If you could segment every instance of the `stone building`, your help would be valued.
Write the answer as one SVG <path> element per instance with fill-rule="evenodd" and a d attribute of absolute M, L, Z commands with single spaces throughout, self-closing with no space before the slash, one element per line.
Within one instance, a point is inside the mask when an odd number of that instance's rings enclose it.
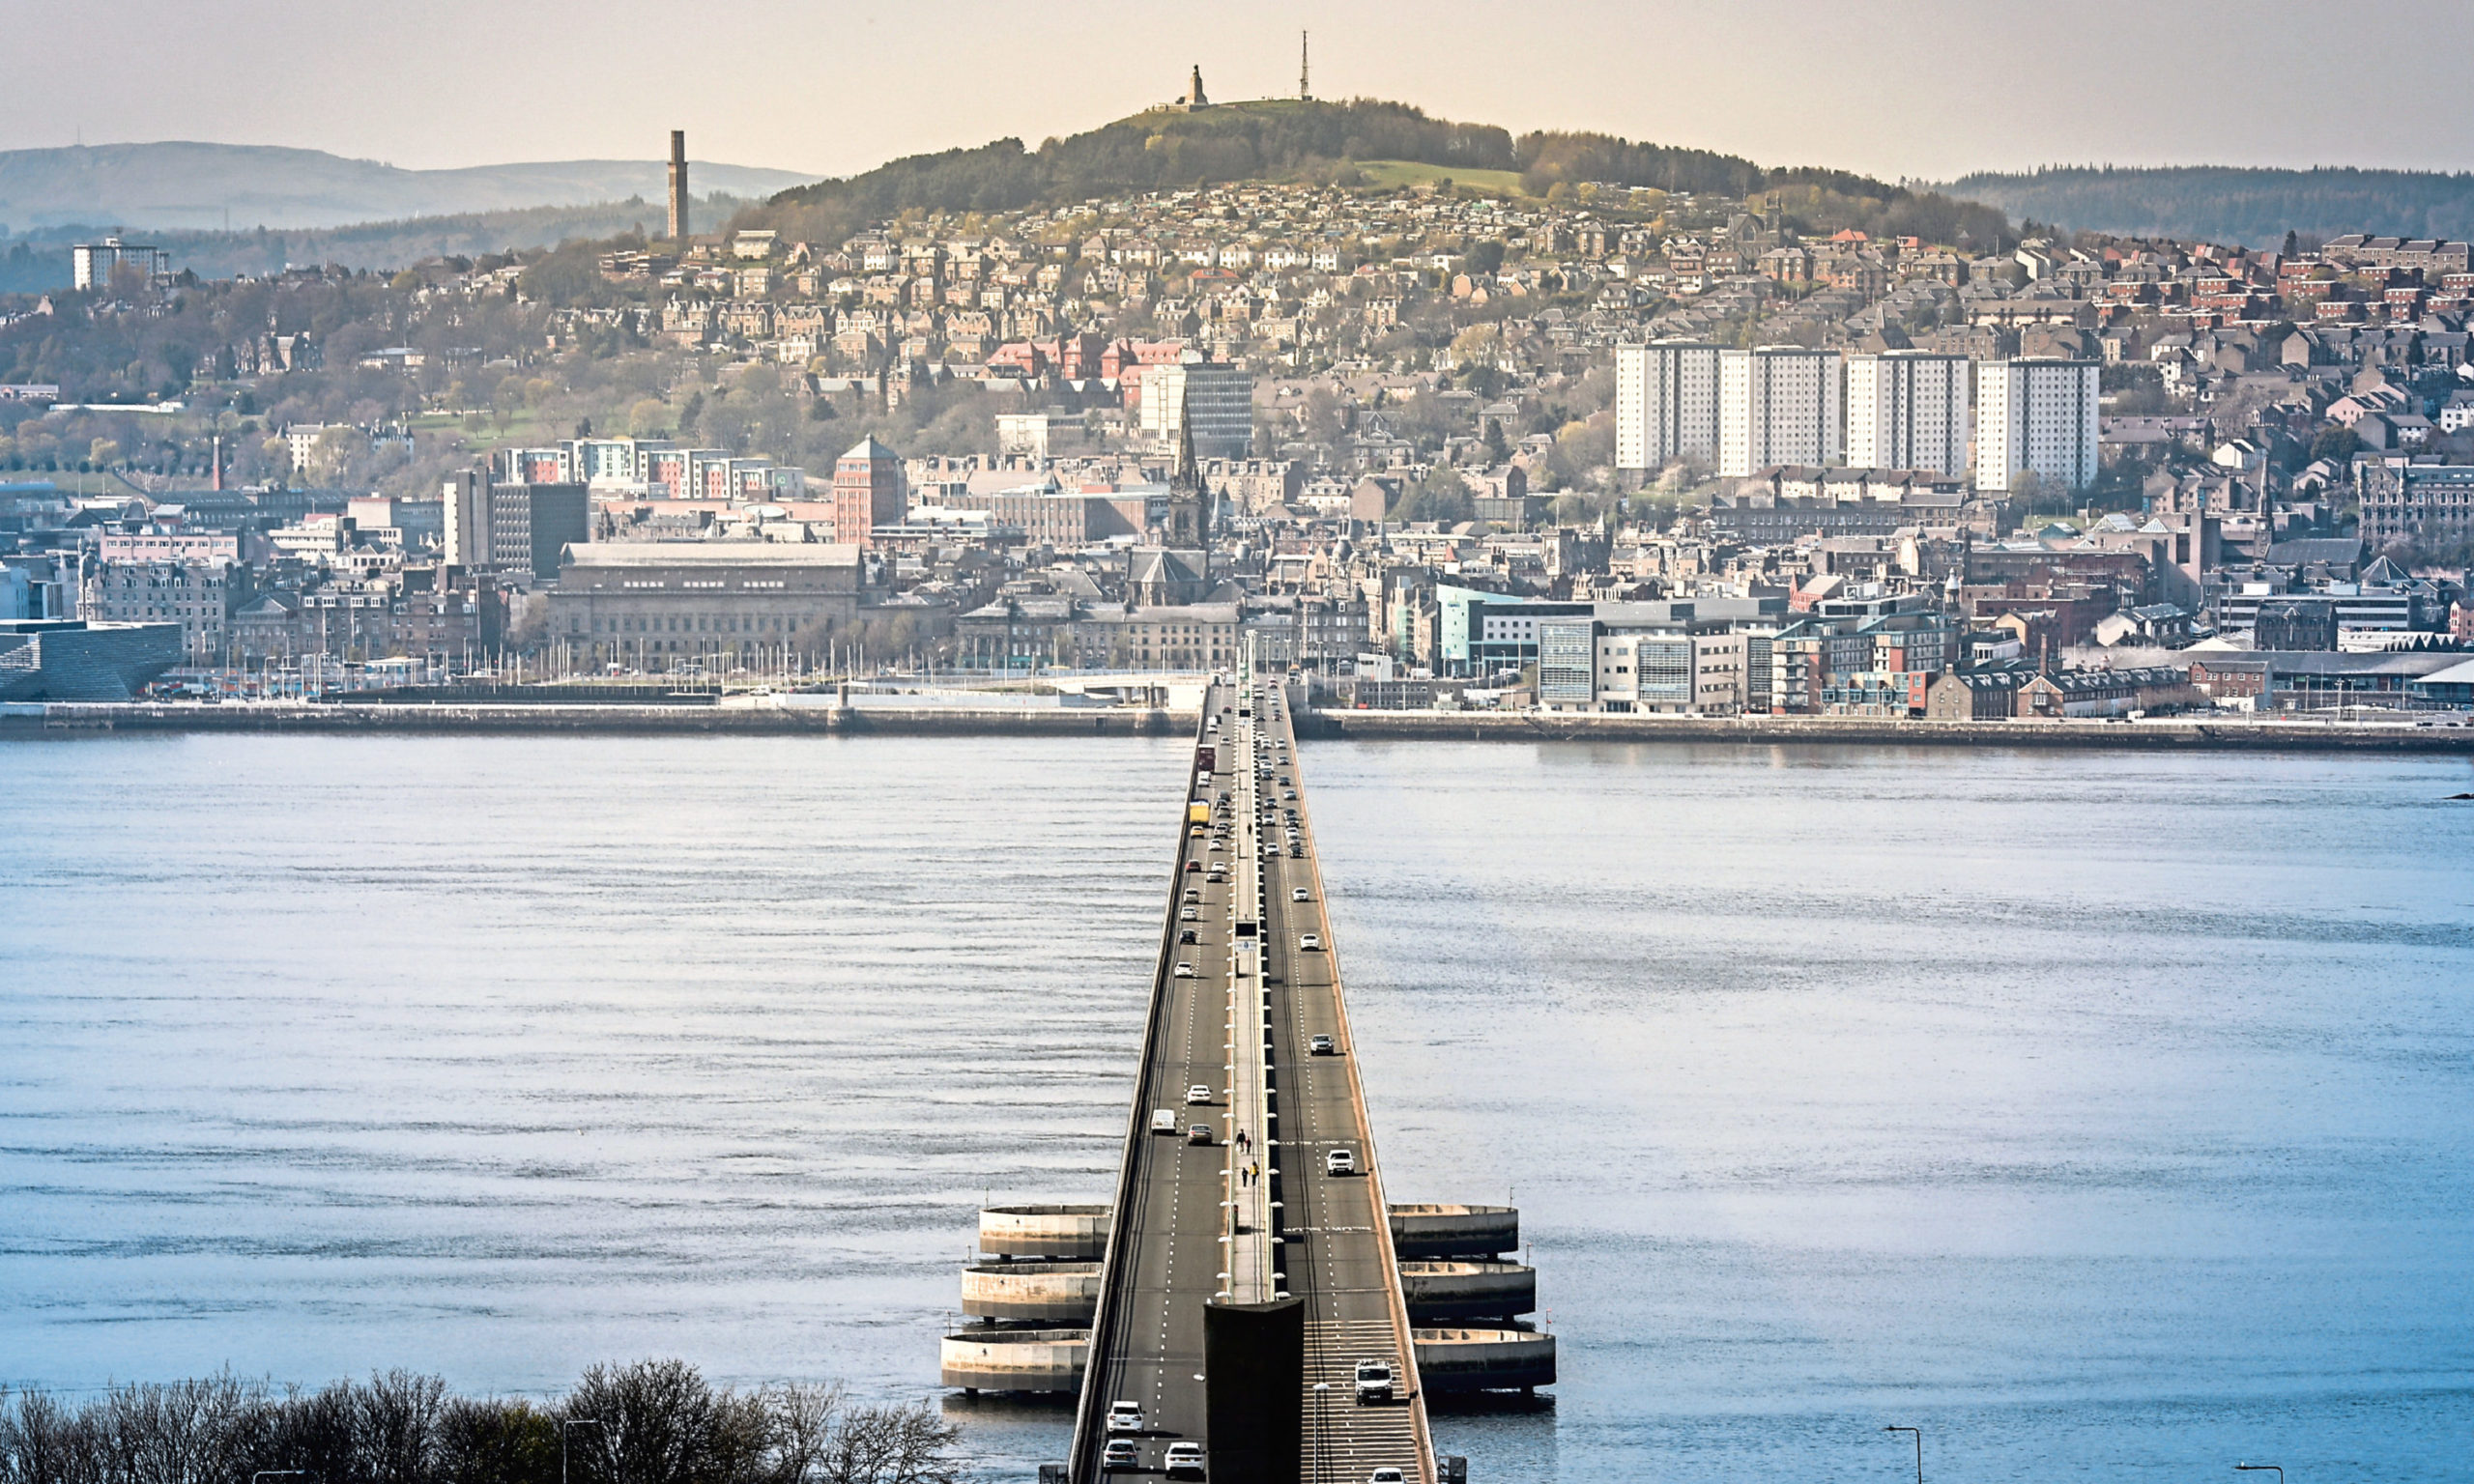
<path fill-rule="evenodd" d="M 779 650 L 812 628 L 849 622 L 857 614 L 863 579 L 861 550 L 855 545 L 734 542 L 600 543 L 571 548 L 549 602 L 546 635 L 599 660 L 635 662 L 665 669 L 696 657 L 741 658 Z"/>

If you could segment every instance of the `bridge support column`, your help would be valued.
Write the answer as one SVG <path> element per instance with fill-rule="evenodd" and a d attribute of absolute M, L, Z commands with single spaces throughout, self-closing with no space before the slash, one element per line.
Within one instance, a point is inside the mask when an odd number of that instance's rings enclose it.
<path fill-rule="evenodd" d="M 1304 1386 L 1305 1301 L 1292 1298 L 1255 1303 L 1208 1303 L 1204 1315 L 1205 1397 L 1210 1476 L 1214 1484 L 1295 1484 L 1302 1442 L 1299 1398 Z"/>

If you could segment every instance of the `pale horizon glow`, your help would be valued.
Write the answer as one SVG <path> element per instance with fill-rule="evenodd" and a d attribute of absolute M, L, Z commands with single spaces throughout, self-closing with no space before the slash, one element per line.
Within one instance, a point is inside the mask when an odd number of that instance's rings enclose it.
<path fill-rule="evenodd" d="M 696 158 L 843 176 L 904 155 L 1079 132 L 1175 96 L 1195 63 L 1215 100 L 1295 95 L 1299 29 L 1312 29 L 1315 95 L 1398 100 L 1443 117 L 1510 128 L 1588 129 L 1742 156 L 1766 166 L 1820 164 L 1900 181 L 2087 162 L 2463 170 L 2474 156 L 2474 124 L 2433 102 L 2458 92 L 2458 60 L 2474 41 L 2474 9 L 2433 0 L 2395 0 L 2362 27 L 2381 39 L 2376 86 L 2330 66 L 2330 12 L 2283 0 L 2043 7 L 1929 0 L 1880 10 L 1791 0 L 1742 0 L 1723 10 L 1671 0 L 1556 0 L 1511 12 L 1452 0 L 1414 6 L 1268 3 L 1243 11 L 1160 8 L 1108 0 L 1037 14 L 980 0 L 921 0 L 906 6 L 747 0 L 686 12 L 639 0 L 485 6 L 471 0 L 420 0 L 377 13 L 268 0 L 127 0 L 97 11 L 14 4 L 8 21 L 12 105 L 0 119 L 0 150 L 183 139 L 309 148 L 417 169 L 579 158 L 657 159 L 683 127 Z M 2295 107 L 2293 98 L 2333 88 L 2330 107 Z"/>

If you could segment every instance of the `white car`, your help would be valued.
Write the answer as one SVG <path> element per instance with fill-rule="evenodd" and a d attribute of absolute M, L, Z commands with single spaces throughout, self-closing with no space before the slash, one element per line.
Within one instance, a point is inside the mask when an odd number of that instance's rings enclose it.
<path fill-rule="evenodd" d="M 1404 1474 L 1400 1469 L 1394 1467 L 1381 1467 L 1373 1470 L 1369 1476 L 1368 1484 L 1405 1484 Z"/>
<path fill-rule="evenodd" d="M 1357 1171 L 1353 1151 L 1343 1148 L 1328 1151 L 1326 1158 L 1326 1176 L 1354 1175 Z"/>
<path fill-rule="evenodd" d="M 1307 902 L 1311 899 L 1308 888 L 1299 887 L 1292 890 L 1291 899 L 1295 902 Z"/>
<path fill-rule="evenodd" d="M 1312 952 L 1321 950 L 1323 946 L 1322 941 L 1318 934 L 1309 933 L 1301 936 L 1299 940 L 1299 947 L 1301 951 Z"/>
<path fill-rule="evenodd" d="M 1129 1400 L 1117 1400 L 1110 1405 L 1106 1419 L 1106 1431 L 1112 1433 L 1140 1432 L 1143 1426 L 1143 1413 L 1138 1404 Z"/>
<path fill-rule="evenodd" d="M 1212 1102 L 1212 1094 L 1209 1086 L 1198 1084 L 1189 1086 L 1186 1096 L 1187 1103 L 1191 1105 L 1204 1105 Z"/>
<path fill-rule="evenodd" d="M 1195 968 L 1191 962 L 1181 962 L 1175 965 L 1174 977 L 1181 978 L 1195 978 Z"/>
<path fill-rule="evenodd" d="M 1198 920 L 1198 911 L 1194 906 L 1187 905 L 1180 909 L 1179 921 L 1194 922 Z"/>
<path fill-rule="evenodd" d="M 1165 1476 L 1172 1479 L 1188 1478 L 1200 1479 L 1205 1477 L 1205 1465 L 1203 1449 L 1200 1444 L 1191 1441 L 1182 1441 L 1169 1444 L 1164 1462 Z"/>

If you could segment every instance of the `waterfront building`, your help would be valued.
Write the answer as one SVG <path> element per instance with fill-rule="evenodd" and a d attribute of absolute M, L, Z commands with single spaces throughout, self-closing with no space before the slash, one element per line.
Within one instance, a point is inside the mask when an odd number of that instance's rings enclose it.
<path fill-rule="evenodd" d="M 180 633 L 182 653 L 200 658 L 217 654 L 223 642 L 230 604 L 246 583 L 235 559 L 215 555 L 185 559 L 100 558 L 87 565 L 79 613 L 99 623 L 172 625 Z M 208 543 L 231 543 L 234 537 L 202 537 Z"/>
<path fill-rule="evenodd" d="M 862 550 L 853 543 L 633 542 L 571 546 L 549 599 L 548 633 L 583 651 L 611 659 L 670 664 L 697 656 L 734 657 L 779 649 L 807 630 L 847 623 L 856 616 L 862 584 Z"/>
<path fill-rule="evenodd" d="M 83 619 L 0 619 L 0 701 L 126 701 L 183 659 L 184 633 L 181 624 L 169 622 L 129 623 L 93 622 Z"/>

